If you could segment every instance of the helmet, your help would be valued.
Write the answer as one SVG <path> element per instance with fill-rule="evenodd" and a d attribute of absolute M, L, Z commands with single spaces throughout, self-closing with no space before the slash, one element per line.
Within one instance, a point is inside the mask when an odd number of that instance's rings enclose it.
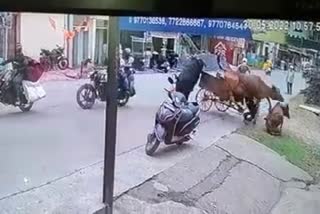
<path fill-rule="evenodd" d="M 131 49 L 129 48 L 125 48 L 124 51 L 125 53 L 130 54 L 131 53 Z"/>
<path fill-rule="evenodd" d="M 242 62 L 245 63 L 247 63 L 247 58 L 243 58 Z"/>

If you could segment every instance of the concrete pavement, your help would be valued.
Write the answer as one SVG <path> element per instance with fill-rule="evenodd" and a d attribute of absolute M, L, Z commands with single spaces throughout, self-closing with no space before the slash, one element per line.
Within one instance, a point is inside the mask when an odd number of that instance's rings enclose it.
<path fill-rule="evenodd" d="M 151 179 L 125 193 L 116 200 L 114 206 L 114 213 L 125 214 L 183 213 L 202 214 L 208 213 L 239 214 L 279 214 L 294 213 L 317 214 L 320 204 L 320 188 L 310 188 L 309 182 L 313 180 L 306 172 L 291 164 L 271 150 L 247 137 L 235 134 L 223 138 L 204 150 L 195 153 L 189 157 L 182 160 L 172 167 L 155 176 Z M 104 212 L 100 210 L 97 214 Z"/>

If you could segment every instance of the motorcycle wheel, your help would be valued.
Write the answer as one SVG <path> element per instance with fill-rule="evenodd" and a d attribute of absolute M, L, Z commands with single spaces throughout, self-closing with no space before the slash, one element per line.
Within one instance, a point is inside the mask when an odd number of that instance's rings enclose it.
<path fill-rule="evenodd" d="M 23 104 L 19 106 L 19 109 L 23 112 L 28 112 L 32 109 L 33 105 L 33 103 L 29 103 L 27 104 Z"/>
<path fill-rule="evenodd" d="M 148 156 L 152 156 L 154 153 L 158 148 L 160 144 L 160 141 L 156 138 L 155 134 L 149 134 L 147 138 L 147 143 L 145 147 L 145 151 Z"/>
<path fill-rule="evenodd" d="M 58 59 L 57 65 L 60 70 L 64 70 L 68 68 L 69 66 L 69 62 L 67 58 L 63 57 Z"/>
<path fill-rule="evenodd" d="M 95 103 L 96 97 L 95 88 L 90 84 L 84 84 L 78 89 L 76 97 L 78 105 L 84 110 L 91 109 Z"/>
<path fill-rule="evenodd" d="M 128 102 L 130 97 L 130 94 L 126 91 L 121 91 L 119 88 L 118 93 L 118 99 L 117 97 L 118 106 L 121 107 L 125 106 Z"/>

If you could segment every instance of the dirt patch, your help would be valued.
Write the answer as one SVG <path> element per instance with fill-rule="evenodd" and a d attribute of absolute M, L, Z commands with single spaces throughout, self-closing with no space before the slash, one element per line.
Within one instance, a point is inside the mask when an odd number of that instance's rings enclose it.
<path fill-rule="evenodd" d="M 283 128 L 283 133 L 281 137 L 268 135 L 265 130 L 265 123 L 263 119 L 265 115 L 261 115 L 256 126 L 249 125 L 239 130 L 238 132 L 254 139 L 272 149 L 284 157 L 290 162 L 308 172 L 312 176 L 313 176 L 316 182 L 320 182 L 320 118 L 313 113 L 299 108 L 299 105 L 304 103 L 304 98 L 301 94 L 290 100 L 290 113 L 291 119 L 286 119 Z"/>

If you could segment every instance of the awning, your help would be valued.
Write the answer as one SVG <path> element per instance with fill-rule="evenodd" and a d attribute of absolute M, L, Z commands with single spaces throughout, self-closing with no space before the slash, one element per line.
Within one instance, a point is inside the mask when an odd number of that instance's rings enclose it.
<path fill-rule="evenodd" d="M 171 32 L 148 32 L 147 34 L 149 35 L 147 36 L 154 37 L 168 39 L 175 39 L 179 38 L 179 33 Z"/>
<path fill-rule="evenodd" d="M 143 43 L 145 42 L 145 39 L 140 37 L 131 36 L 132 42 L 136 42 Z"/>
<path fill-rule="evenodd" d="M 188 34 L 201 35 L 224 36 L 242 38 L 250 40 L 252 39 L 251 32 L 244 19 L 205 19 L 187 18 L 165 17 L 120 17 L 120 21 L 119 25 L 121 30 L 140 31 L 167 32 L 186 33 Z"/>
<path fill-rule="evenodd" d="M 277 31 L 268 31 L 264 32 L 254 33 L 252 34 L 253 40 L 254 40 L 266 42 L 272 42 L 282 44 L 286 44 L 286 36 L 285 32 Z"/>

